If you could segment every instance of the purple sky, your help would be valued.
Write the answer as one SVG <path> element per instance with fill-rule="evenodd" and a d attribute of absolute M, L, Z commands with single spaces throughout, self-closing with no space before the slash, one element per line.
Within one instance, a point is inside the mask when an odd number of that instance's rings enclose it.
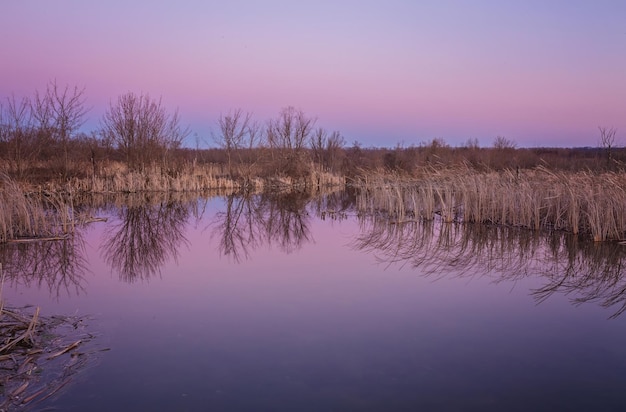
<path fill-rule="evenodd" d="M 583 1 L 478 1 L 273 1 L 110 1 L 3 1 L 0 17 L 0 96 L 29 96 L 55 78 L 59 84 L 84 86 L 91 110 L 85 129 L 94 130 L 108 103 L 127 91 L 161 97 L 166 107 L 179 108 L 183 121 L 208 143 L 219 113 L 240 107 L 262 121 L 277 115 L 281 107 L 292 105 L 319 119 L 317 125 L 342 132 L 348 143 L 358 140 L 366 146 L 410 145 L 440 137 L 455 146 L 476 137 L 482 146 L 490 146 L 498 134 L 518 142 L 519 146 L 597 146 L 600 126 L 617 128 L 618 144 L 626 144 L 626 2 L 621 0 Z"/>

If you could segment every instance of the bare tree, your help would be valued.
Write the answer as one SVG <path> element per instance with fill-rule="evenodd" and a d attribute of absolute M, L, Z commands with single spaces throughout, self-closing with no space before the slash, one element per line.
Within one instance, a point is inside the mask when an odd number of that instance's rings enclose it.
<path fill-rule="evenodd" d="M 254 149 L 260 147 L 263 131 L 262 127 L 258 121 L 249 121 L 244 142 L 243 142 L 246 155 L 246 161 L 244 162 L 240 152 L 240 162 L 245 165 L 244 176 L 248 184 L 252 178 L 253 171 L 260 156 L 254 152 Z"/>
<path fill-rule="evenodd" d="M 303 157 L 306 146 L 309 143 L 312 132 L 316 122 L 315 118 L 308 117 L 302 110 L 290 106 L 281 110 L 278 118 L 270 120 L 267 125 L 266 134 L 266 140 L 269 147 L 272 151 L 272 156 L 278 161 L 277 168 L 278 172 L 298 177 L 303 174 Z M 278 158 L 274 157 L 276 152 Z"/>
<path fill-rule="evenodd" d="M 314 160 L 318 165 L 322 166 L 324 161 L 324 153 L 328 139 L 327 135 L 327 131 L 322 127 L 318 127 L 314 132 L 311 138 L 311 148 L 314 156 Z"/>
<path fill-rule="evenodd" d="M 30 102 L 30 110 L 32 115 L 33 127 L 40 153 L 44 158 L 49 159 L 57 154 L 55 149 L 54 118 L 51 99 L 48 93 L 41 94 L 36 90 Z"/>
<path fill-rule="evenodd" d="M 327 167 L 332 171 L 338 171 L 340 164 L 340 158 L 343 153 L 343 149 L 345 145 L 345 140 L 339 131 L 333 131 L 327 141 L 326 145 Z"/>
<path fill-rule="evenodd" d="M 6 105 L 0 106 L 0 121 L 2 124 L 2 138 L 8 149 L 7 151 L 8 159 L 18 177 L 23 177 L 26 164 L 31 159 L 32 151 L 32 120 L 30 108 L 30 103 L 28 98 L 17 99 L 12 95 L 6 98 Z"/>
<path fill-rule="evenodd" d="M 480 147 L 480 145 L 478 139 L 474 137 L 475 138 L 469 138 L 463 143 L 462 147 L 467 149 L 474 150 L 479 149 Z"/>
<path fill-rule="evenodd" d="M 500 135 L 494 139 L 493 147 L 500 150 L 505 149 L 515 149 L 516 147 L 516 143 L 512 140 Z"/>
<path fill-rule="evenodd" d="M 613 155 L 612 151 L 615 146 L 616 142 L 616 136 L 617 130 L 613 127 L 609 128 L 605 127 L 599 127 L 600 135 L 600 142 L 601 146 L 605 151 L 607 155 L 607 166 L 610 167 L 612 160 Z"/>
<path fill-rule="evenodd" d="M 40 94 L 39 91 L 35 91 L 33 98 L 31 101 L 31 110 L 35 127 L 43 129 L 53 129 L 53 121 L 52 104 L 50 96 L 48 93 Z"/>
<path fill-rule="evenodd" d="M 132 168 L 142 170 L 149 164 L 156 162 L 160 157 L 165 162 L 168 151 L 179 147 L 184 139 L 189 133 L 188 128 L 183 128 L 177 111 L 170 115 L 163 106 L 160 100 L 152 100 L 148 94 L 137 95 L 130 92 L 118 97 L 117 102 L 111 103 L 101 122 L 103 136 L 108 139 L 125 155 L 128 166 Z"/>
<path fill-rule="evenodd" d="M 221 147 L 225 150 L 228 164 L 228 172 L 231 177 L 233 176 L 232 167 L 232 156 L 245 145 L 246 136 L 249 132 L 249 127 L 252 115 L 251 113 L 244 113 L 240 108 L 230 111 L 225 115 L 222 114 L 218 119 L 218 123 L 220 130 L 220 134 L 216 140 Z"/>
<path fill-rule="evenodd" d="M 52 128 L 54 139 L 60 144 L 63 154 L 63 175 L 67 176 L 69 161 L 69 143 L 74 135 L 83 124 L 85 120 L 85 116 L 89 110 L 85 105 L 85 88 L 80 88 L 75 85 L 72 89 L 68 85 L 60 87 L 55 80 L 48 83 L 45 95 L 40 97 L 36 92 L 32 108 L 40 130 L 45 132 Z"/>
<path fill-rule="evenodd" d="M 268 138 L 268 143 L 271 148 L 286 149 L 293 151 L 298 151 L 304 148 L 308 142 L 310 136 L 317 119 L 308 117 L 302 110 L 290 106 L 281 110 L 277 119 L 271 119 L 268 124 L 267 132 Z"/>
<path fill-rule="evenodd" d="M 323 168 L 328 171 L 334 171 L 338 166 L 337 162 L 340 155 L 345 144 L 345 140 L 339 131 L 333 131 L 329 136 L 326 130 L 320 127 L 313 132 L 311 139 L 311 147 L 315 161 Z"/>

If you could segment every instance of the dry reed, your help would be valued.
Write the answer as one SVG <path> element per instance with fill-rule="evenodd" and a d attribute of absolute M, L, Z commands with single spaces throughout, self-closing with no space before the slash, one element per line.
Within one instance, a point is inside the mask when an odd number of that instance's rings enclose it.
<path fill-rule="evenodd" d="M 151 192 L 204 192 L 213 190 L 252 191 L 290 187 L 297 188 L 303 187 L 310 188 L 334 186 L 344 186 L 345 182 L 343 177 L 331 173 L 319 171 L 311 167 L 309 175 L 299 178 L 279 176 L 260 177 L 249 171 L 245 173 L 237 173 L 232 176 L 227 173 L 221 165 L 211 164 L 200 165 L 193 163 L 187 163 L 175 169 L 168 169 L 155 164 L 141 171 L 128 169 L 124 164 L 116 162 L 109 162 L 97 175 L 83 178 L 75 178 L 66 183 L 61 183 L 48 182 L 46 189 L 57 191 L 65 191 L 69 188 L 78 193 L 128 193 Z"/>
<path fill-rule="evenodd" d="M 27 313 L 25 309 L 7 308 L 0 294 L 0 361 L 0 410 L 16 410 L 46 399 L 53 395 L 70 382 L 74 374 L 84 367 L 93 357 L 77 352 L 77 348 L 93 338 L 92 334 L 78 334 L 83 318 L 55 316 L 49 318 L 40 315 L 39 307 L 35 308 L 33 313 Z M 0 279 L 5 280 L 0 263 Z M 3 281 L 0 285 L 0 293 L 3 285 Z"/>
<path fill-rule="evenodd" d="M 622 240 L 626 237 L 626 177 L 625 173 L 555 172 L 542 168 L 522 171 L 478 172 L 468 167 L 444 170 L 424 169 L 416 178 L 410 178 L 381 174 L 369 177 L 360 182 L 361 190 L 357 200 L 359 211 L 384 212 L 394 221 L 401 222 L 416 218 L 428 220 L 437 218 L 445 222 L 459 221 L 476 222 L 527 228 L 532 230 L 551 229 L 592 236 L 595 241 Z"/>
<path fill-rule="evenodd" d="M 75 222 L 73 203 L 71 197 L 63 196 L 59 193 L 46 192 L 32 193 L 26 193 L 21 186 L 7 176 L 0 174 L 0 243 L 22 238 L 46 238 L 51 239 L 62 238 L 73 231 Z"/>

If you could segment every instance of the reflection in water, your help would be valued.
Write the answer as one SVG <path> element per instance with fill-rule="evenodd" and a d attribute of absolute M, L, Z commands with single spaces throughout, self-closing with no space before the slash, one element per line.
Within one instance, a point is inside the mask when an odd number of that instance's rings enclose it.
<path fill-rule="evenodd" d="M 544 285 L 530 292 L 539 303 L 555 293 L 567 294 L 575 304 L 593 301 L 613 310 L 615 318 L 626 311 L 626 283 L 623 272 L 626 261 L 626 246 L 613 243 L 593 243 L 565 234 L 553 234 L 519 230 L 514 228 L 467 224 L 443 224 L 437 221 L 412 221 L 393 225 L 384 216 L 360 217 L 361 233 L 354 241 L 356 249 L 374 253 L 382 263 L 418 268 L 427 276 L 475 276 L 479 274 L 497 274 L 496 282 L 517 280 L 529 276 L 540 276 Z M 263 246 L 276 246 L 287 254 L 296 251 L 311 241 L 311 215 L 326 220 L 342 220 L 354 209 L 354 195 L 347 192 L 337 192 L 315 197 L 300 192 L 278 192 L 243 196 L 230 194 L 224 197 L 224 210 L 216 213 L 211 223 L 213 237 L 218 239 L 219 253 L 237 262 L 249 258 L 251 252 Z M 194 198 L 174 198 L 168 195 L 144 195 L 137 197 L 126 197 L 112 208 L 118 215 L 118 222 L 107 223 L 100 254 L 123 281 L 145 280 L 157 274 L 169 259 L 177 261 L 180 245 L 189 245 L 184 233 L 190 213 L 199 218 L 198 203 Z M 83 291 L 87 266 L 82 230 L 77 230 L 72 237 L 62 241 L 6 244 L 0 247 L 0 258 L 7 282 L 29 286 L 47 287 L 52 295 L 58 297 L 62 291 L 79 293 Z"/>
<path fill-rule="evenodd" d="M 387 219 L 373 217 L 361 219 L 361 235 L 353 242 L 356 249 L 373 253 L 383 263 L 419 268 L 426 276 L 474 276 L 478 274 L 498 273 L 496 281 L 515 280 L 531 275 L 538 275 L 547 281 L 545 285 L 530 292 L 539 303 L 558 291 L 572 297 L 573 303 L 598 302 L 603 306 L 615 308 L 612 317 L 617 317 L 626 310 L 626 282 L 622 273 L 626 262 L 626 246 L 605 242 L 601 243 L 584 241 L 570 235 L 541 233 L 519 230 L 513 228 L 466 224 L 447 224 L 431 221 L 414 221 L 391 225 Z"/>
<path fill-rule="evenodd" d="M 79 229 L 71 236 L 64 240 L 22 243 L 8 243 L 0 247 L 0 260 L 6 281 L 13 285 L 21 284 L 27 287 L 37 286 L 38 288 L 45 287 L 49 289 L 51 296 L 59 297 L 62 292 L 79 294 L 84 291 L 84 277 L 87 272 L 87 263 L 82 235 Z"/>
<path fill-rule="evenodd" d="M 109 225 L 105 232 L 101 252 L 106 262 L 119 273 L 121 279 L 128 282 L 132 282 L 138 279 L 145 280 L 160 273 L 160 268 L 170 259 L 177 260 L 179 246 L 188 242 L 184 235 L 185 224 L 188 218 L 190 209 L 187 204 L 173 201 L 167 197 L 155 198 L 144 197 L 138 201 L 130 201 L 118 210 L 119 222 Z"/>
<path fill-rule="evenodd" d="M 626 261 L 626 247 L 620 244 L 604 242 L 585 242 L 569 237 L 568 241 L 553 245 L 553 255 L 565 257 L 560 260 L 555 259 L 553 266 L 545 270 L 544 275 L 549 281 L 545 286 L 533 292 L 539 301 L 543 301 L 556 292 L 574 295 L 574 303 L 579 304 L 585 302 L 598 302 L 604 307 L 618 307 L 612 317 L 616 317 L 622 314 L 626 309 L 626 282 L 623 278 L 624 265 Z"/>
<path fill-rule="evenodd" d="M 227 196 L 225 202 L 225 211 L 217 213 L 214 220 L 211 224 L 213 226 L 212 237 L 219 237 L 219 248 L 220 254 L 231 257 L 233 261 L 238 262 L 249 257 L 250 252 L 262 245 L 272 245 L 277 244 L 284 252 L 289 253 L 299 249 L 306 243 L 310 241 L 310 218 L 307 208 L 309 196 L 303 193 L 294 192 L 242 196 L 236 195 Z"/>

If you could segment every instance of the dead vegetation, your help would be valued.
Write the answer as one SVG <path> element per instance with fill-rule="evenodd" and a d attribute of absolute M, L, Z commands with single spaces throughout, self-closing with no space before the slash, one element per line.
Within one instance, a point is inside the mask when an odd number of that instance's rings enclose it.
<path fill-rule="evenodd" d="M 358 209 L 363 212 L 385 213 L 392 223 L 402 223 L 408 220 L 428 220 L 439 219 L 445 222 L 472 222 L 519 227 L 534 230 L 555 230 L 590 236 L 595 241 L 624 240 L 626 236 L 626 174 L 619 172 L 604 172 L 600 173 L 552 171 L 542 167 L 529 170 L 512 170 L 480 172 L 468 167 L 441 169 L 426 168 L 414 177 L 403 177 L 392 174 L 376 174 L 363 179 L 358 183 L 362 189 L 358 197 Z"/>
<path fill-rule="evenodd" d="M 52 240 L 57 239 L 63 239 L 73 232 L 76 221 L 71 196 L 67 198 L 56 192 L 26 193 L 21 186 L 5 175 L 0 174 L 0 244 L 10 240 L 17 241 L 21 240 L 44 239 Z"/>
<path fill-rule="evenodd" d="M 94 359 L 95 351 L 84 351 L 95 336 L 85 331 L 84 318 L 75 316 L 54 316 L 48 317 L 41 315 L 39 307 L 10 308 L 6 306 L 1 294 L 3 289 L 0 283 L 0 411 L 20 410 L 51 397 L 68 385 L 76 374 Z M 0 278 L 2 278 L 2 268 L 0 264 Z"/>

